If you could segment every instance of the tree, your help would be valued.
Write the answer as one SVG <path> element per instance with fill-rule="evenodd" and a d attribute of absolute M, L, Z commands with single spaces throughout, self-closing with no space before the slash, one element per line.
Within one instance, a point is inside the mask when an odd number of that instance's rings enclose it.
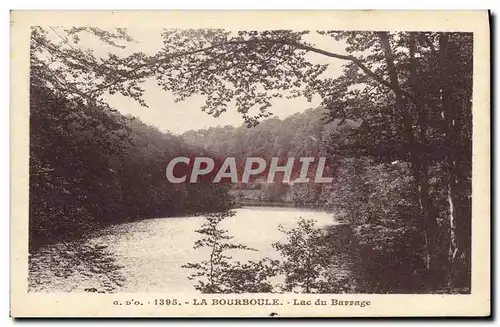
<path fill-rule="evenodd" d="M 425 268 L 422 253 L 424 249 L 420 226 L 419 210 L 411 184 L 412 180 L 409 165 L 397 161 L 392 164 L 376 163 L 371 158 L 362 157 L 358 158 L 346 158 L 341 161 L 335 181 L 324 191 L 327 200 L 327 208 L 334 212 L 336 218 L 348 223 L 351 228 L 348 243 L 337 245 L 336 252 L 352 251 L 346 259 L 351 265 L 351 281 L 361 293 L 391 293 L 431 292 L 433 288 L 423 282 L 421 271 Z"/>
<path fill-rule="evenodd" d="M 93 36 L 103 44 L 113 48 L 124 48 L 130 42 L 134 41 L 127 33 L 126 29 L 118 28 L 110 31 L 92 27 L 77 27 L 63 30 L 57 27 L 50 27 L 46 29 L 39 26 L 34 26 L 31 31 L 30 46 L 30 72 L 33 85 L 46 88 L 56 95 L 61 95 L 69 99 L 78 99 L 89 105 L 109 106 L 102 98 L 107 93 L 120 93 L 136 100 L 143 105 L 147 105 L 142 98 L 143 90 L 138 84 L 145 79 L 149 73 L 141 69 L 146 56 L 142 53 L 136 53 L 124 58 L 111 53 L 105 58 L 98 58 L 92 50 L 79 47 L 80 37 L 82 33 Z"/>
<path fill-rule="evenodd" d="M 446 154 L 447 186 L 447 195 L 449 206 L 448 210 L 450 235 L 448 256 L 450 264 L 449 285 L 464 286 L 464 276 L 470 276 L 471 218 L 472 127 L 472 49 L 472 35 L 464 33 L 439 33 L 439 62 L 442 73 L 439 81 L 441 92 L 441 106 L 444 119 L 444 133 Z"/>
<path fill-rule="evenodd" d="M 233 210 L 220 213 L 205 214 L 206 222 L 196 232 L 204 236 L 195 242 L 194 248 L 208 248 L 209 252 L 209 258 L 203 261 L 194 263 L 188 263 L 182 267 L 195 270 L 188 279 L 198 281 L 194 288 L 204 293 L 238 293 L 261 292 L 272 292 L 272 285 L 266 280 L 276 274 L 276 262 L 269 259 L 264 259 L 258 262 L 249 261 L 247 263 L 235 262 L 230 261 L 231 257 L 226 254 L 229 250 L 244 250 L 257 251 L 242 244 L 229 242 L 233 238 L 227 235 L 227 230 L 221 229 L 219 225 L 224 219 L 234 216 Z"/>
<path fill-rule="evenodd" d="M 304 293 L 315 293 L 322 287 L 322 272 L 328 268 L 331 259 L 328 255 L 323 237 L 323 232 L 314 226 L 314 220 L 306 220 L 302 218 L 298 223 L 298 227 L 290 230 L 286 230 L 280 225 L 278 229 L 288 237 L 286 243 L 278 242 L 272 244 L 281 254 L 283 261 L 280 267 L 285 275 L 285 291 L 298 291 Z"/>

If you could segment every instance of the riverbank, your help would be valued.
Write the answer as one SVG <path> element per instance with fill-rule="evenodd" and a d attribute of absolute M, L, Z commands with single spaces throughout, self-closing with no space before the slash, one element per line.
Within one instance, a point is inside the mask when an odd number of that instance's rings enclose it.
<path fill-rule="evenodd" d="M 28 277 L 28 291 L 33 292 L 85 292 L 112 293 L 119 289 L 124 283 L 125 279 L 120 273 L 121 266 L 117 265 L 114 257 L 107 249 L 107 245 L 79 241 L 68 243 L 59 243 L 51 245 L 47 245 L 30 255 L 28 265 L 29 272 Z"/>
<path fill-rule="evenodd" d="M 242 200 L 237 202 L 234 208 L 239 208 L 247 206 L 248 207 L 274 207 L 293 208 L 302 209 L 300 208 L 309 209 L 315 209 L 322 210 L 322 208 L 318 208 L 316 205 L 298 204 L 291 202 L 277 202 L 250 200 Z"/>

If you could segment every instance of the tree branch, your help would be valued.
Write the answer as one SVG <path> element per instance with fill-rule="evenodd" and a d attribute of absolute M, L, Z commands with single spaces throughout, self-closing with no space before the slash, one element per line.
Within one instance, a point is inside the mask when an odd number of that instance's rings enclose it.
<path fill-rule="evenodd" d="M 211 46 L 190 51 L 181 52 L 165 57 L 163 61 L 176 58 L 183 56 L 195 54 L 208 51 L 228 45 L 252 44 L 259 43 L 270 43 L 294 46 L 296 50 L 299 49 L 320 54 L 329 57 L 353 62 L 357 66 L 367 75 L 378 82 L 400 94 L 402 96 L 412 99 L 411 94 L 399 88 L 395 88 L 392 84 L 372 71 L 357 58 L 350 55 L 344 55 L 331 52 L 317 48 L 308 45 L 293 41 L 286 40 L 256 39 L 251 40 L 237 41 L 229 41 L 216 44 Z"/>
<path fill-rule="evenodd" d="M 312 46 L 294 41 L 280 39 L 276 40 L 270 39 L 251 39 L 253 40 L 228 41 L 215 44 L 206 47 L 193 50 L 174 53 L 166 55 L 162 58 L 153 58 L 142 64 L 137 66 L 128 72 L 122 75 L 119 79 L 101 87 L 100 90 L 118 83 L 140 69 L 161 62 L 167 63 L 171 60 L 177 58 L 205 52 L 229 45 L 271 44 L 277 44 L 293 46 L 297 51 L 298 49 L 320 54 L 329 57 L 353 62 L 358 67 L 368 76 L 398 94 L 407 98 L 413 102 L 414 100 L 411 94 L 388 81 L 371 70 L 357 58 L 351 55 L 344 55 L 327 51 L 322 49 L 316 48 Z"/>

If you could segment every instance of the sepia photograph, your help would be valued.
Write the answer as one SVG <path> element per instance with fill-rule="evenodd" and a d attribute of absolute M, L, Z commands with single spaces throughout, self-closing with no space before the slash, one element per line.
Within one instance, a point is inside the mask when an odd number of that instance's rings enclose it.
<path fill-rule="evenodd" d="M 377 294 L 402 306 L 406 296 L 425 295 L 456 302 L 480 298 L 470 315 L 489 315 L 489 47 L 487 12 L 464 12 L 449 16 L 457 22 L 467 15 L 485 29 L 478 30 L 443 25 L 443 29 L 399 27 L 406 16 L 394 11 L 395 25 L 374 26 L 349 24 L 349 14 L 368 15 L 360 12 L 338 14 L 344 24 L 324 22 L 328 20 L 303 13 L 305 24 L 260 24 L 215 24 L 184 26 L 154 20 L 155 24 L 119 23 L 120 13 L 102 12 L 111 19 L 104 25 L 89 19 L 78 21 L 78 13 L 54 13 L 55 20 L 31 20 L 37 12 L 11 14 L 13 28 L 20 23 L 26 44 L 11 49 L 28 60 L 18 71 L 20 89 L 27 95 L 17 125 L 13 125 L 12 168 L 20 171 L 20 184 L 13 185 L 13 207 L 10 233 L 15 240 L 11 264 L 18 295 L 11 300 L 26 298 L 62 302 L 74 295 L 72 311 L 98 298 L 103 312 L 89 310 L 88 315 L 104 316 L 137 311 L 138 316 L 149 315 L 148 311 L 167 316 L 252 316 L 243 310 L 259 307 L 258 316 L 375 315 L 391 311 L 377 309 Z M 19 309 L 22 315 L 58 313 L 53 309 Z M 246 14 L 228 12 L 219 16 L 237 23 Z M 184 17 L 217 17 L 217 13 L 201 12 Z M 485 62 L 484 76 L 477 76 L 477 61 Z M 468 315 L 455 309 L 443 309 L 442 314 Z M 473 228 L 473 222 L 484 225 L 485 235 Z M 487 286 L 473 288 L 475 275 Z M 410 309 L 400 308 L 395 315 L 412 315 Z M 299 13 L 281 14 L 290 21 Z M 472 239 L 483 238 L 477 246 L 479 258 Z M 392 16 L 386 11 L 372 20 Z M 434 18 L 444 24 L 444 12 Z M 267 12 L 263 21 L 279 14 Z M 13 76 L 12 93 L 18 90 Z M 484 145 L 475 147 L 480 136 Z M 259 12 L 251 14 L 258 23 Z"/>

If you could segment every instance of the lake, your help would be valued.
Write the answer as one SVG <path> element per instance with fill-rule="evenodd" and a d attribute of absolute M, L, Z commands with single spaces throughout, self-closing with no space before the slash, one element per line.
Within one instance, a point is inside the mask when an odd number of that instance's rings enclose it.
<path fill-rule="evenodd" d="M 189 262 L 199 262 L 208 258 L 208 249 L 193 249 L 194 242 L 202 236 L 194 231 L 204 223 L 203 217 L 170 217 L 143 220 L 109 227 L 87 242 L 91 245 L 107 245 L 106 250 L 121 268 L 120 270 L 123 280 L 115 291 L 124 292 L 198 292 L 193 288 L 194 282 L 187 279 L 191 271 L 181 266 Z M 294 228 L 301 217 L 307 219 L 315 219 L 317 227 L 337 224 L 332 214 L 319 210 L 279 207 L 243 207 L 234 210 L 237 214 L 223 221 L 219 227 L 228 230 L 228 235 L 235 237 L 232 241 L 255 249 L 258 251 L 233 250 L 229 252 L 235 261 L 258 260 L 265 257 L 279 259 L 279 255 L 272 246 L 273 242 L 286 239 L 285 235 L 277 229 L 280 224 L 286 229 Z M 56 245 L 45 249 L 30 259 L 37 264 L 30 264 L 31 277 L 30 290 L 61 291 L 80 291 L 93 285 L 98 285 L 99 274 L 77 272 L 64 275 L 64 280 L 56 273 L 51 273 L 50 270 L 57 270 L 54 264 L 64 264 L 64 257 L 57 260 L 46 258 L 62 251 Z"/>

